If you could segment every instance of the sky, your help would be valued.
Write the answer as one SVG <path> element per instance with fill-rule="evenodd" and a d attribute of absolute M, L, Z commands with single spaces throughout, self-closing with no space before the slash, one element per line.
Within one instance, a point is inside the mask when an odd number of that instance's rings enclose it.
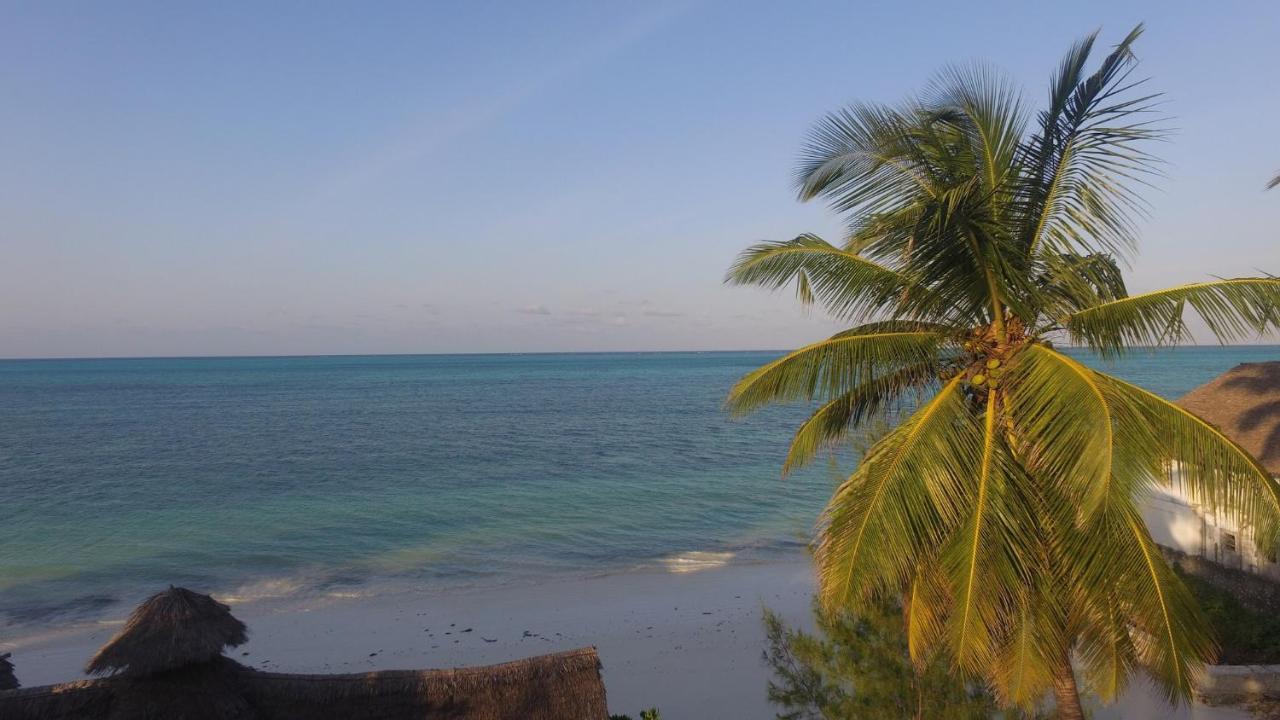
<path fill-rule="evenodd" d="M 838 326 L 797 304 L 792 293 L 725 286 L 723 272 L 748 244 L 814 232 L 838 240 L 842 223 L 818 202 L 799 204 L 791 178 L 806 131 L 824 114 L 854 101 L 896 101 L 921 88 L 944 65 L 982 60 L 1004 69 L 1041 106 L 1052 70 L 1072 41 L 1099 27 L 1106 47 L 1144 20 L 1140 70 L 1162 92 L 1173 135 L 1153 149 L 1167 161 L 1128 281 L 1132 292 L 1218 276 L 1280 273 L 1280 192 L 1262 189 L 1280 169 L 1279 2 L 1105 2 L 593 2 L 436 2 L 0 3 L 0 357 L 51 357 L 776 349 L 814 342 Z"/>

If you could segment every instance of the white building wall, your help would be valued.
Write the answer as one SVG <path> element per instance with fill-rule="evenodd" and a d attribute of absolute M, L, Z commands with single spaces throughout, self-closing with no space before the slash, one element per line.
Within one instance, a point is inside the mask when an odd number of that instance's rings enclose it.
<path fill-rule="evenodd" d="M 1206 509 L 1199 506 L 1179 489 L 1178 472 L 1175 468 L 1170 475 L 1170 486 L 1155 490 L 1141 505 L 1142 515 L 1155 542 L 1187 554 L 1209 559 L 1229 567 L 1257 572 L 1280 580 L 1280 564 L 1261 554 L 1245 532 L 1241 532 L 1235 523 L 1226 518 L 1218 518 Z"/>

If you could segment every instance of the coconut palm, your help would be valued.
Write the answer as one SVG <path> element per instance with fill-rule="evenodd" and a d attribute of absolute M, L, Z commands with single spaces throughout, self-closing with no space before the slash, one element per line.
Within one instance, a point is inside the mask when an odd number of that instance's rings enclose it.
<path fill-rule="evenodd" d="M 786 355 L 743 377 L 727 401 L 738 415 L 778 401 L 821 401 L 795 434 L 783 471 L 800 466 L 872 418 L 896 409 L 906 418 L 870 448 L 853 474 L 837 488 L 822 518 L 815 547 L 821 601 L 830 608 L 868 608 L 888 595 L 903 600 L 911 655 L 921 661 L 943 651 L 960 670 L 987 681 L 1005 707 L 1028 707 L 1052 690 L 1062 717 L 1082 717 L 1073 657 L 1090 689 L 1109 701 L 1138 667 L 1152 674 L 1173 701 L 1188 697 L 1194 676 L 1216 651 L 1204 620 L 1184 586 L 1164 563 L 1138 512 L 1140 497 L 1169 478 L 1175 462 L 1183 489 L 1217 513 L 1237 518 L 1268 544 L 1280 520 L 1280 487 L 1256 460 L 1212 426 L 1156 395 L 1091 368 L 1053 346 L 1063 340 L 1114 358 L 1133 348 L 1189 341 L 1185 312 L 1193 309 L 1217 338 L 1226 342 L 1280 326 L 1280 278 L 1217 279 L 1150 293 L 1128 295 L 1119 268 L 1133 250 L 1141 189 L 1158 167 L 1144 145 L 1161 134 L 1153 115 L 1154 98 L 1133 75 L 1138 26 L 1089 73 L 1095 35 L 1074 44 L 1052 78 L 1047 106 L 1032 117 L 1012 85 L 987 67 L 948 68 L 921 94 L 895 106 L 857 104 L 822 119 L 807 141 L 797 179 L 801 199 L 824 198 L 850 221 L 848 235 L 838 246 L 812 235 L 755 245 L 740 255 L 727 281 L 776 289 L 794 283 L 800 298 L 853 325 L 850 329 Z"/>

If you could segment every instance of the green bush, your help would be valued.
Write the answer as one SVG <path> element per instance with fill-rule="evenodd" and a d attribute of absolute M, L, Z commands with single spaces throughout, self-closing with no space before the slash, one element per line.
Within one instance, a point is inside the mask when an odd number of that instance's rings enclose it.
<path fill-rule="evenodd" d="M 1194 596 L 1207 618 L 1221 649 L 1217 661 L 1222 664 L 1280 664 L 1280 617 L 1261 612 L 1244 604 L 1227 589 L 1220 587 L 1201 577 L 1190 575 L 1174 564 L 1175 570 Z"/>
<path fill-rule="evenodd" d="M 660 711 L 656 708 L 648 708 L 650 709 L 640 711 L 640 720 L 661 720 Z M 610 715 L 609 720 L 632 720 L 632 718 L 628 715 Z"/>
<path fill-rule="evenodd" d="M 906 719 L 989 720 L 995 713 L 995 703 L 983 688 L 956 675 L 950 663 L 940 657 L 918 671 L 909 658 L 901 608 L 887 603 L 875 613 L 861 618 L 848 613 L 829 615 L 815 605 L 814 612 L 820 634 L 813 635 L 787 627 L 775 613 L 765 609 L 764 621 L 768 642 L 763 658 L 776 676 L 768 685 L 768 700 L 782 710 L 775 716 L 780 720 L 820 720 L 832 718 L 891 720 Z"/>

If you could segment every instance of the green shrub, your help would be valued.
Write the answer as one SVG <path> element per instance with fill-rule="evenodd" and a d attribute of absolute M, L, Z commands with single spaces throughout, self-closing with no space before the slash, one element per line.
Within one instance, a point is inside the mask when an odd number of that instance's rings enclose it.
<path fill-rule="evenodd" d="M 640 712 L 640 720 L 661 720 L 660 711 L 656 708 L 649 708 Z M 632 718 L 628 715 L 610 715 L 609 720 L 632 720 Z"/>
<path fill-rule="evenodd" d="M 780 720 L 822 720 L 826 718 L 910 719 L 987 720 L 995 714 L 994 701 L 981 686 L 957 676 L 950 663 L 940 657 L 918 672 L 909 658 L 901 608 L 887 604 L 875 613 L 860 618 L 848 613 L 829 615 L 815 605 L 814 612 L 820 634 L 813 635 L 787 627 L 775 613 L 765 609 L 764 621 L 768 642 L 763 658 L 776 676 L 768 685 L 768 700 L 782 710 L 775 716 Z"/>

